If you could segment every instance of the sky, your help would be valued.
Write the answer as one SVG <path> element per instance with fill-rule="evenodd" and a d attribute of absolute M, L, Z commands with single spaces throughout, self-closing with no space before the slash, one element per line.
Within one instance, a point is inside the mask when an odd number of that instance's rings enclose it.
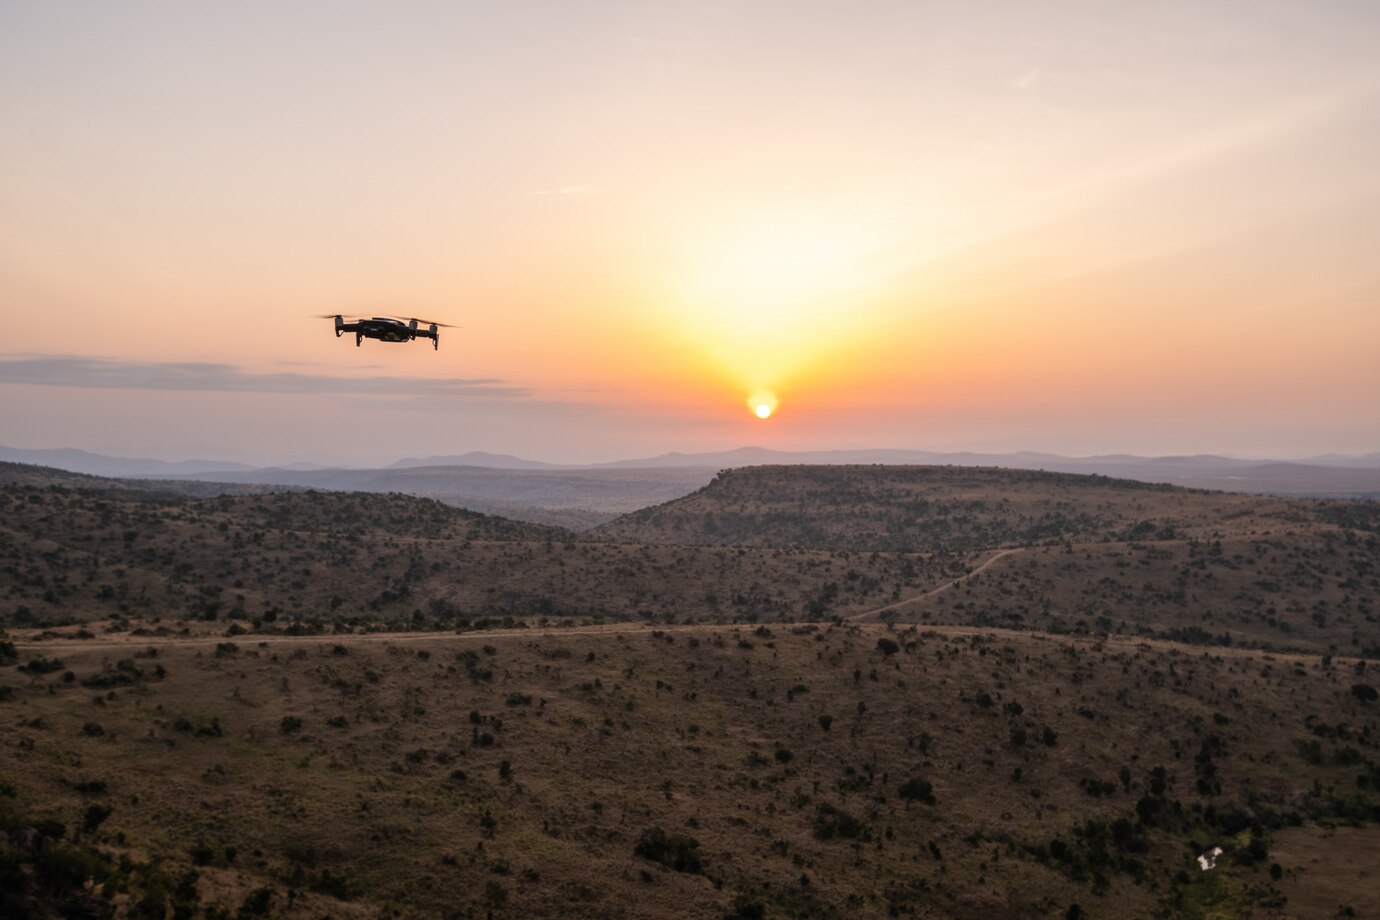
<path fill-rule="evenodd" d="M 773 2 L 103 3 L 6 1 L 0 21 L 0 445 L 80 448 L 119 455 L 367 465 L 481 449 L 569 463 L 758 445 L 783 449 L 884 448 L 1295 457 L 1380 451 L 1380 6 L 1370 2 Z M 443 320 L 440 347 L 336 338 L 323 313 Z"/>

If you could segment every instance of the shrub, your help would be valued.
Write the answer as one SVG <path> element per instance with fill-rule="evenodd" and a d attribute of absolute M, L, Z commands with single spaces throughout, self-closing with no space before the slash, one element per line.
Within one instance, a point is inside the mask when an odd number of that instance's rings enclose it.
<path fill-rule="evenodd" d="M 933 794 L 932 784 L 928 781 L 918 777 L 912 777 L 899 787 L 898 794 L 901 798 L 909 801 L 917 801 L 930 805 L 936 804 L 936 800 Z"/>
<path fill-rule="evenodd" d="M 675 871 L 689 873 L 701 873 L 702 865 L 698 850 L 700 845 L 698 841 L 688 835 L 674 834 L 669 835 L 660 827 L 655 826 L 644 829 L 634 848 L 634 855 L 660 864 Z"/>
<path fill-rule="evenodd" d="M 94 832 L 108 818 L 111 813 L 111 808 L 98 804 L 92 804 L 85 811 L 83 818 L 83 829 L 88 832 Z"/>
<path fill-rule="evenodd" d="M 58 659 L 49 659 L 43 656 L 37 656 L 30 659 L 26 665 L 19 669 L 35 675 L 49 673 L 60 670 L 64 667 L 63 663 Z"/>
<path fill-rule="evenodd" d="M 272 898 L 272 890 L 265 887 L 251 892 L 245 899 L 238 911 L 238 917 L 242 920 L 257 916 L 265 916 L 269 913 L 269 909 Z"/>
<path fill-rule="evenodd" d="M 866 841 L 870 839 L 870 833 L 864 823 L 852 815 L 827 803 L 823 803 L 818 806 L 815 823 L 814 834 L 818 839 L 826 841 L 836 838 L 859 839 Z"/>

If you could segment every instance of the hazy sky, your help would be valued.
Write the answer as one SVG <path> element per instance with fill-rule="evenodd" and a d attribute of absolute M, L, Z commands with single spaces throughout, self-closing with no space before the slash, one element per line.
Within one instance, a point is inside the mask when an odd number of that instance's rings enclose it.
<path fill-rule="evenodd" d="M 146 455 L 377 463 L 408 456 L 487 450 L 574 461 L 759 444 L 784 448 L 882 447 L 1297 456 L 1380 450 L 1380 5 L 1372 2 L 878 2 L 94 3 L 5 1 L 0 17 L 0 444 Z M 321 312 L 447 320 L 440 347 L 336 339 Z"/>

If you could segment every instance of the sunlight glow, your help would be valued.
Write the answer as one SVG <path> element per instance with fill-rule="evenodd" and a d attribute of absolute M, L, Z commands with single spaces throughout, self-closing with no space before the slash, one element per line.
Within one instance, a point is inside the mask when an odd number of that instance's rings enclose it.
<path fill-rule="evenodd" d="M 750 395 L 747 402 L 749 408 L 757 418 L 764 420 L 772 416 L 779 404 L 779 400 L 774 393 L 769 390 L 757 390 Z"/>
<path fill-rule="evenodd" d="M 770 417 L 777 409 L 777 399 L 768 389 L 785 386 L 791 381 L 815 376 L 830 364 L 830 354 L 868 322 L 868 308 L 876 300 L 879 266 L 891 241 L 885 231 L 886 221 L 875 211 L 802 206 L 743 213 L 739 218 L 705 225 L 683 242 L 686 254 L 673 271 L 676 278 L 673 299 L 678 315 L 674 335 L 680 342 L 693 341 L 701 365 L 731 385 L 757 391 L 746 406 L 761 420 Z"/>

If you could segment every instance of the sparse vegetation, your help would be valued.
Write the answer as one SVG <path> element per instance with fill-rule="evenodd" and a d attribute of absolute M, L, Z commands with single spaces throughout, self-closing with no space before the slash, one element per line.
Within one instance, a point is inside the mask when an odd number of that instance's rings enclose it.
<path fill-rule="evenodd" d="M 898 501 L 896 488 L 911 489 L 913 527 L 887 531 L 888 511 L 870 529 L 892 540 L 939 539 L 928 550 L 860 548 L 861 528 L 835 548 L 771 546 L 750 536 L 763 521 L 812 533 L 765 510 L 809 493 L 788 470 L 780 488 L 714 524 L 749 546 L 593 544 L 487 523 L 409 499 L 310 495 L 175 499 L 32 487 L 0 489 L 6 568 L 0 581 L 0 811 L 4 914 L 237 917 L 426 915 L 493 916 L 1174 916 L 1375 913 L 1378 900 L 1339 874 L 1380 860 L 1380 714 L 1374 690 L 1380 560 L 1373 534 L 1317 503 L 1214 496 L 1066 477 L 954 473 L 810 480 L 862 508 Z M 1050 533 L 999 559 L 993 549 L 1044 521 Z M 1198 869 L 1197 855 L 1219 845 L 1224 851 L 1211 873 Z M 759 474 L 713 486 L 748 496 Z M 846 619 L 900 602 L 883 623 Z M 342 588 L 340 572 L 358 573 L 359 596 Z M 501 597 L 518 572 L 522 591 Z"/>

